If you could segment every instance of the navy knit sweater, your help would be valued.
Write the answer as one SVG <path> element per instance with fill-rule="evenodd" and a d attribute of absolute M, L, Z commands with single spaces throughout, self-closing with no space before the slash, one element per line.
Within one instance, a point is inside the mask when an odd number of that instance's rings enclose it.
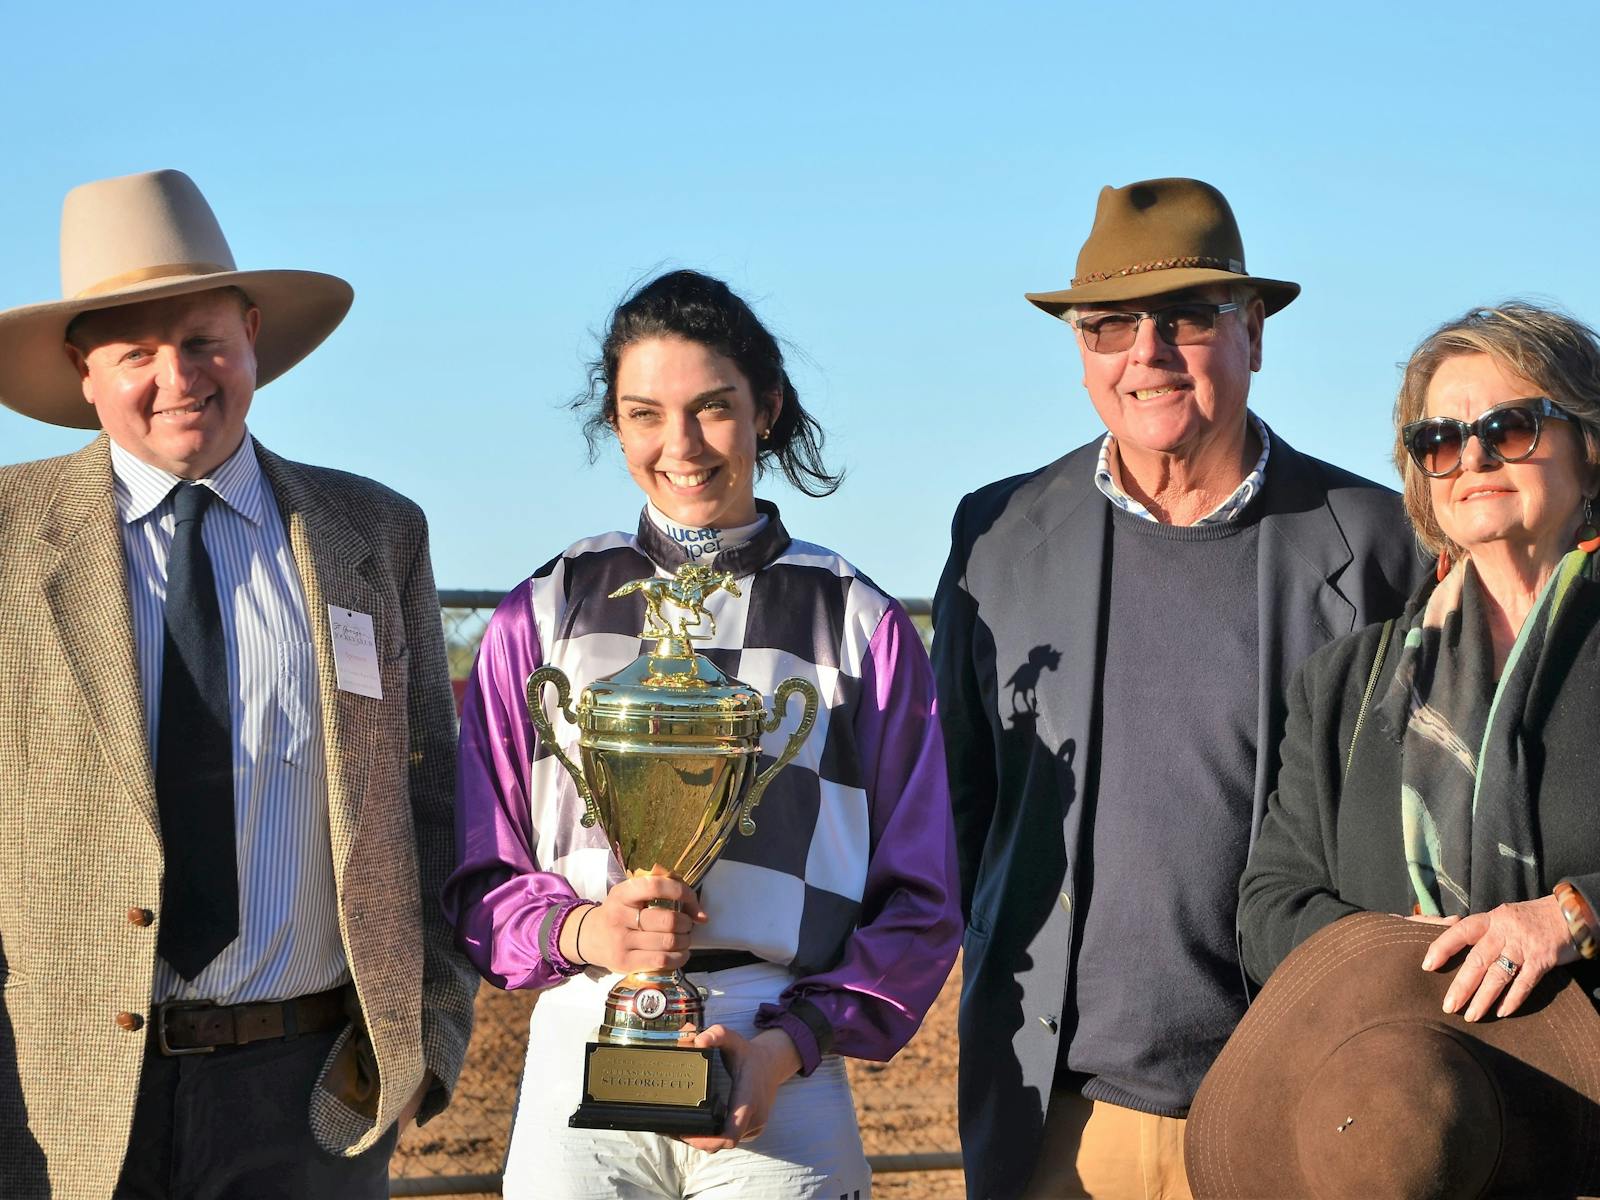
<path fill-rule="evenodd" d="M 1080 925 L 1069 1003 L 1064 1080 L 1092 1098 L 1171 1117 L 1183 1115 L 1207 1070 L 1246 1006 L 1235 944 L 1236 889 L 1248 848 L 1257 749 L 1258 639 L 1257 562 L 1258 504 L 1230 524 L 1175 528 L 1114 510 L 1111 531 L 1098 729 L 1088 860 L 1080 865 L 1075 912 Z"/>

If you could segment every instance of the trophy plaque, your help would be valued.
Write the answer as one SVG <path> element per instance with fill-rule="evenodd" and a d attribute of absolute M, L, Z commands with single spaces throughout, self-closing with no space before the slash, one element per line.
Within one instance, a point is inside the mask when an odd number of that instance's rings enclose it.
<path fill-rule="evenodd" d="M 570 775 L 585 806 L 584 826 L 601 825 L 616 857 L 631 876 L 667 873 L 696 888 L 727 843 L 736 823 L 744 836 L 755 832 L 753 812 L 771 779 L 794 757 L 814 725 L 819 696 L 810 681 L 791 677 L 777 686 L 770 714 L 759 691 L 727 675 L 692 646 L 694 640 L 715 635 L 715 623 L 703 603 L 718 588 L 739 595 L 732 573 L 690 563 L 670 577 L 631 581 L 610 595 L 644 594 L 647 617 L 642 635 L 653 647 L 621 670 L 588 684 L 573 711 L 570 681 L 558 667 L 540 667 L 528 679 L 528 711 L 541 740 Z M 681 1135 L 718 1134 L 725 1120 L 729 1078 L 718 1051 L 693 1047 L 694 1032 L 704 1028 L 704 1000 L 680 969 L 630 972 L 610 990 L 596 1039 L 586 1045 L 583 1096 L 569 1123 L 573 1127 L 642 1130 Z M 804 697 L 803 717 L 777 759 L 757 776 L 755 770 L 762 732 L 776 732 L 791 694 Z M 559 711 L 578 728 L 581 768 L 561 749 L 540 701 L 545 684 L 555 684 Z M 668 603 L 684 611 L 670 624 L 661 608 Z"/>

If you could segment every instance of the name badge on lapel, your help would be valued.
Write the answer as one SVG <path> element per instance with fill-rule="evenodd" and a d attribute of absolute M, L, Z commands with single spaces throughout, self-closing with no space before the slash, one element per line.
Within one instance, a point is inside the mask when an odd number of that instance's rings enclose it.
<path fill-rule="evenodd" d="M 372 616 L 329 604 L 328 611 L 335 662 L 337 686 L 341 690 L 381 700 L 383 693 Z"/>

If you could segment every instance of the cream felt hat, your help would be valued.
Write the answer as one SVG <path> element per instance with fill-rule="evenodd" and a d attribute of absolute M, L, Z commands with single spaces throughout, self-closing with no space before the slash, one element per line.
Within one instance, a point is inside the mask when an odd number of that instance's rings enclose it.
<path fill-rule="evenodd" d="M 94 429 L 99 423 L 95 408 L 84 399 L 78 373 L 63 350 L 67 326 L 81 313 L 232 286 L 242 290 L 262 314 L 255 348 L 258 387 L 284 373 L 318 346 L 343 319 L 353 300 L 353 288 L 343 280 L 323 273 L 293 270 L 239 271 L 212 209 L 192 180 L 176 170 L 160 170 L 87 183 L 71 190 L 64 201 L 61 228 L 61 275 L 63 299 L 0 312 L 0 402 L 32 418 L 62 426 Z"/>

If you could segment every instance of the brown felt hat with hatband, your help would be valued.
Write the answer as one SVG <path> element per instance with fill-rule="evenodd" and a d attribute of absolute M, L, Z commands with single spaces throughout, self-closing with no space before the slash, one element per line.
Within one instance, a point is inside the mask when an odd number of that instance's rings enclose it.
<path fill-rule="evenodd" d="M 1076 274 L 1067 290 L 1026 294 L 1027 299 L 1046 312 L 1060 317 L 1073 305 L 1133 301 L 1182 289 L 1217 284 L 1243 284 L 1256 290 L 1270 316 L 1289 304 L 1301 291 L 1297 283 L 1252 276 L 1246 270 L 1242 241 L 1232 210 L 1220 190 L 1195 179 L 1169 178 L 1137 182 L 1120 188 L 1106 186 L 1100 193 L 1093 228 L 1078 257 Z"/>
<path fill-rule="evenodd" d="M 1441 1007 L 1460 959 L 1438 972 L 1423 971 L 1419 963 L 1440 928 L 1384 914 L 1364 913 L 1341 919 L 1312 936 L 1283 961 L 1247 1012 L 1204 1080 L 1188 1115 L 1184 1153 L 1191 1188 L 1197 1198 L 1303 1197 L 1312 1200 L 1473 1200 L 1481 1196 L 1591 1196 L 1600 1190 L 1600 1016 L 1581 986 L 1561 967 L 1545 977 L 1513 1016 L 1470 1023 Z"/>
<path fill-rule="evenodd" d="M 343 319 L 354 299 L 350 284 L 332 275 L 302 270 L 238 270 L 227 242 L 209 205 L 189 176 L 171 169 L 90 182 L 73 189 L 64 202 L 61 226 L 61 280 L 64 299 L 0 311 L 0 402 L 32 418 L 66 427 L 97 428 L 97 410 L 85 400 L 78 374 L 64 350 L 66 327 L 82 313 L 227 287 L 238 287 L 262 313 L 255 348 L 258 387 L 286 372 L 319 345 Z"/>

